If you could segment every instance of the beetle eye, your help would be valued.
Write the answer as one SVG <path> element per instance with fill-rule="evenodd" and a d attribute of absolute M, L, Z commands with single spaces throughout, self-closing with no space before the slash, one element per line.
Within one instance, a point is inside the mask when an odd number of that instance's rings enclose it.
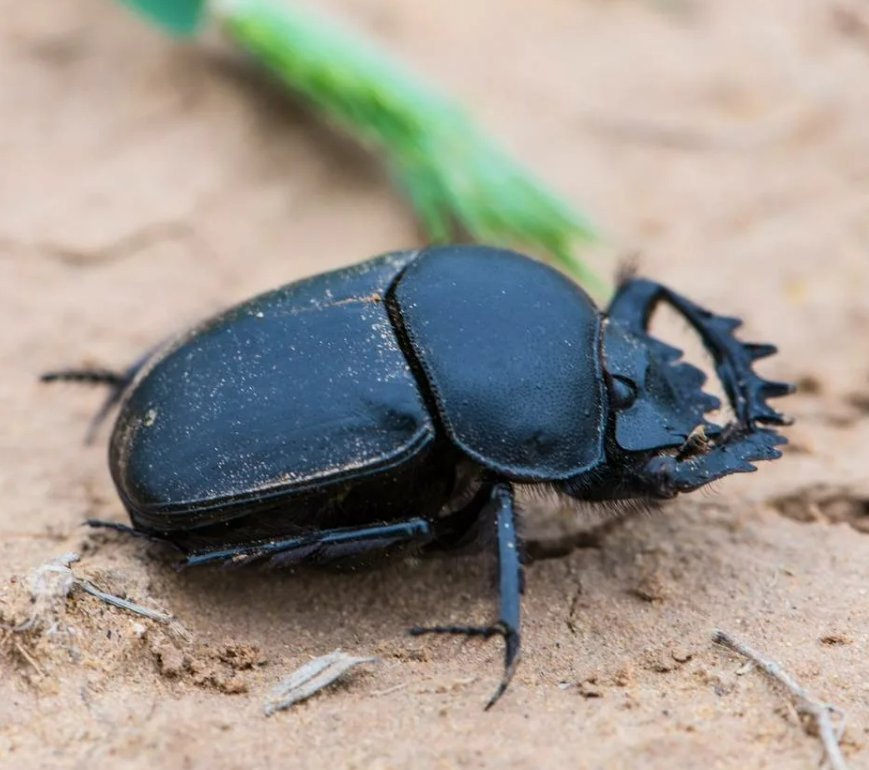
<path fill-rule="evenodd" d="M 627 409 L 633 404 L 637 396 L 637 392 L 636 387 L 632 381 L 617 375 L 613 375 L 610 380 L 610 397 L 611 405 L 616 409 Z"/>

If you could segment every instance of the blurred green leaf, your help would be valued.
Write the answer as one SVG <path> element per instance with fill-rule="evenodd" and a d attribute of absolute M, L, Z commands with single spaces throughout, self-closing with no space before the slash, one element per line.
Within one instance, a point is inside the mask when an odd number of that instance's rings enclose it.
<path fill-rule="evenodd" d="M 126 4 L 159 24 L 173 34 L 180 36 L 190 36 L 196 32 L 204 14 L 206 0 L 121 0 Z"/>
<path fill-rule="evenodd" d="M 482 133 L 456 104 L 404 72 L 402 67 L 365 41 L 326 21 L 278 0 L 121 0 L 177 36 L 192 36 L 203 26 L 206 15 L 218 19 L 232 41 L 273 72 L 288 86 L 339 126 L 386 156 L 399 186 L 406 192 L 428 237 L 435 242 L 469 239 L 523 249 L 550 257 L 591 287 L 601 289 L 601 282 L 575 255 L 576 248 L 595 237 L 590 224 Z"/>
<path fill-rule="evenodd" d="M 366 42 L 329 23 L 278 0 L 220 0 L 212 5 L 231 39 L 332 120 L 387 156 L 398 183 L 405 189 L 429 237 L 434 241 L 460 240 L 464 235 L 486 243 L 521 247 L 549 256 L 586 282 L 600 286 L 599 280 L 573 255 L 578 245 L 595 237 L 589 222 L 547 189 L 483 134 L 457 106 L 404 72 L 402 68 Z"/>

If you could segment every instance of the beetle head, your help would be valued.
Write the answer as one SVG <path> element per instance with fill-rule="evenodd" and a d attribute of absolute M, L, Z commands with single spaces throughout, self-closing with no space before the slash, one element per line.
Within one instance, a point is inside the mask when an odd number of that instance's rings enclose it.
<path fill-rule="evenodd" d="M 608 320 L 604 333 L 604 358 L 611 412 L 614 416 L 613 438 L 620 451 L 630 453 L 656 451 L 683 445 L 698 428 L 710 435 L 720 432 L 720 427 L 705 420 L 705 414 L 721 406 L 718 399 L 702 391 L 705 378 L 703 372 L 688 363 L 680 362 L 681 351 L 663 343 L 648 335 L 632 333 L 615 320 Z"/>
<path fill-rule="evenodd" d="M 725 475 L 756 470 L 751 462 L 777 458 L 781 454 L 776 446 L 787 441 L 768 425 L 784 425 L 787 419 L 767 405 L 766 399 L 793 392 L 789 384 L 766 381 L 753 372 L 752 361 L 775 353 L 774 346 L 742 343 L 733 334 L 740 321 L 712 314 L 661 285 L 635 278 L 622 285 L 610 307 L 604 329 L 603 352 L 611 414 L 608 437 L 606 466 L 590 478 L 567 485 L 567 493 L 592 499 L 639 497 L 670 497 L 699 487 Z M 730 424 L 720 426 L 707 418 L 708 413 L 721 406 L 719 399 L 701 390 L 706 378 L 703 372 L 682 360 L 682 352 L 658 340 L 648 332 L 649 319 L 658 302 L 668 302 L 695 328 L 712 359 L 734 415 Z"/>

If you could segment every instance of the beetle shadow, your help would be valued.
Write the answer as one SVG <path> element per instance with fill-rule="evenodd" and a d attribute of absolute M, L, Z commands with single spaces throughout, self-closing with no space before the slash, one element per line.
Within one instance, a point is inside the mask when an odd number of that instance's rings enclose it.
<path fill-rule="evenodd" d="M 447 553 L 424 558 L 395 556 L 361 568 L 238 566 L 200 566 L 172 570 L 178 556 L 156 544 L 149 544 L 148 570 L 154 593 L 165 598 L 170 610 L 197 636 L 246 642 L 260 646 L 289 645 L 293 655 L 321 655 L 337 648 L 404 658 L 435 643 L 425 637 L 415 639 L 408 634 L 411 627 L 437 625 L 485 625 L 498 616 L 497 557 L 487 550 L 465 554 Z M 565 584 L 565 574 L 581 579 L 575 568 L 599 561 L 606 564 L 606 575 L 592 569 L 600 580 L 622 582 L 620 576 L 629 572 L 644 539 L 635 528 L 622 526 L 637 516 L 647 521 L 660 517 L 639 510 L 627 516 L 607 516 L 594 529 L 553 542 L 530 539 L 528 577 L 534 600 L 524 602 L 530 615 L 535 604 L 550 607 L 573 595 L 575 586 Z M 565 569 L 552 564 L 563 560 Z"/>
<path fill-rule="evenodd" d="M 395 557 L 370 567 L 336 569 L 328 567 L 300 566 L 277 568 L 251 565 L 236 567 L 205 566 L 171 570 L 153 560 L 149 573 L 155 591 L 172 603 L 171 610 L 196 635 L 214 636 L 263 645 L 276 639 L 291 643 L 292 654 L 322 654 L 339 647 L 365 651 L 390 649 L 392 644 L 404 651 L 425 645 L 426 641 L 414 641 L 407 632 L 418 625 L 486 623 L 496 616 L 498 597 L 494 554 L 483 554 L 471 556 Z"/>

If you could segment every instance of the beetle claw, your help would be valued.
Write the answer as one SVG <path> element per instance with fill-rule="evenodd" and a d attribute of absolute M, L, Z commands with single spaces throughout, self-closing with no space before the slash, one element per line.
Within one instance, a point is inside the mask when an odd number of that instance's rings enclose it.
<path fill-rule="evenodd" d="M 505 663 L 504 670 L 501 681 L 493 694 L 483 709 L 488 711 L 492 708 L 506 691 L 512 679 L 519 661 L 520 653 L 520 638 L 517 629 L 506 628 L 502 633 L 505 641 Z"/>

